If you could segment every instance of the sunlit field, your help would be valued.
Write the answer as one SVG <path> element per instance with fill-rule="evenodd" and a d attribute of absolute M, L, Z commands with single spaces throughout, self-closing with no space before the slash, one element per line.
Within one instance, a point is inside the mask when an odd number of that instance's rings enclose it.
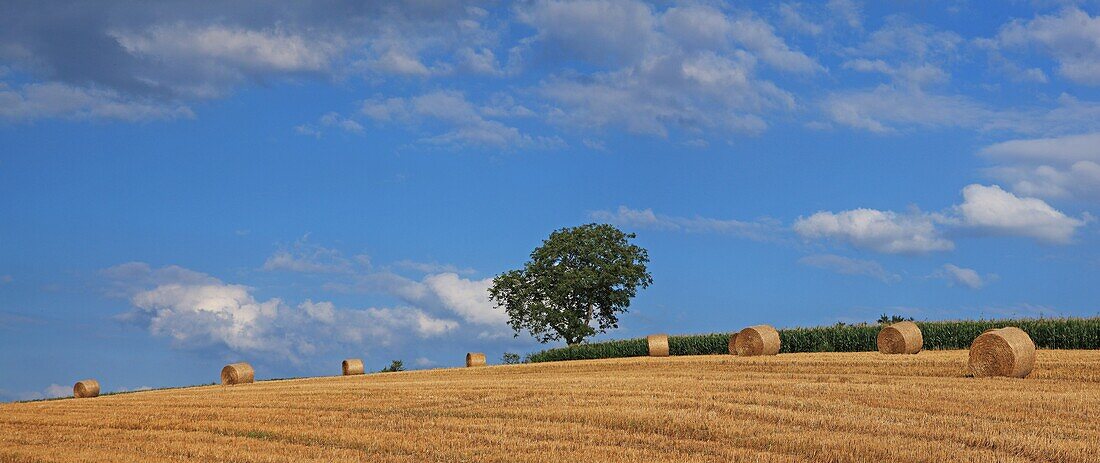
<path fill-rule="evenodd" d="M 255 462 L 333 461 L 485 461 L 508 462 L 575 461 L 902 461 L 1097 461 L 1100 450 L 1100 351 L 1039 351 L 1035 370 L 1028 379 L 966 378 L 966 351 L 928 351 L 912 356 L 871 353 L 786 354 L 772 357 L 697 356 L 598 360 L 391 373 L 264 382 L 235 386 L 209 386 L 74 399 L 0 405 L 0 461 L 232 461 Z"/>

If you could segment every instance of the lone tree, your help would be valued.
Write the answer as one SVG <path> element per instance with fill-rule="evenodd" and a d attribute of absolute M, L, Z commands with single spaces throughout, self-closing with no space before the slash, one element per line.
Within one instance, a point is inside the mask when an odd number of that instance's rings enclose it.
<path fill-rule="evenodd" d="M 505 309 L 517 337 L 524 328 L 541 343 L 562 339 L 569 345 L 580 343 L 587 337 L 618 327 L 618 314 L 625 313 L 639 286 L 646 289 L 653 281 L 647 270 L 648 255 L 646 250 L 629 242 L 636 235 L 624 233 L 613 226 L 605 224 L 588 224 L 555 231 L 530 254 L 531 259 L 519 270 L 512 270 L 495 277 L 488 293 L 496 305 Z"/>

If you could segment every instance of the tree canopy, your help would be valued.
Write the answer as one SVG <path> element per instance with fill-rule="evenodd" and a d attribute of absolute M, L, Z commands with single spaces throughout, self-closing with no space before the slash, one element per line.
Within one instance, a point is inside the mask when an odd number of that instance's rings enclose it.
<path fill-rule="evenodd" d="M 495 277 L 489 291 L 491 299 L 509 315 L 509 322 L 517 337 L 524 328 L 541 343 L 562 339 L 569 345 L 578 344 L 586 338 L 618 327 L 618 315 L 626 312 L 638 289 L 648 287 L 653 280 L 646 267 L 649 260 L 647 251 L 629 241 L 636 235 L 625 233 L 608 224 L 588 224 L 556 230 L 533 251 L 522 269 L 508 271 Z"/>

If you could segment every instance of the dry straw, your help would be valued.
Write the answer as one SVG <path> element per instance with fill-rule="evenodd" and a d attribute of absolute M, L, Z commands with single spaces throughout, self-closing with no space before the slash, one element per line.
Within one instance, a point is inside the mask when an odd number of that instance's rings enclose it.
<path fill-rule="evenodd" d="M 486 365 L 486 357 L 484 353 L 468 353 L 466 356 L 466 367 L 477 367 Z"/>
<path fill-rule="evenodd" d="M 737 332 L 730 334 L 729 340 L 728 347 L 729 354 L 733 355 L 737 354 L 736 348 Z"/>
<path fill-rule="evenodd" d="M 76 382 L 73 389 L 73 394 L 75 398 L 86 398 L 97 397 L 100 393 L 100 386 L 97 380 L 91 379 Z"/>
<path fill-rule="evenodd" d="M 879 331 L 877 338 L 877 344 L 879 352 L 886 354 L 916 354 L 921 351 L 923 344 L 923 338 L 921 330 L 916 324 L 911 321 L 903 321 L 888 326 Z"/>
<path fill-rule="evenodd" d="M 768 325 L 756 325 L 741 330 L 736 336 L 734 348 L 738 356 L 777 355 L 781 346 L 780 338 L 778 332 L 775 328 Z"/>
<path fill-rule="evenodd" d="M 364 364 L 361 359 L 345 359 L 342 363 L 342 375 L 359 375 L 364 374 L 365 370 Z"/>
<path fill-rule="evenodd" d="M 1001 376 L 1022 378 L 1028 376 L 1034 367 L 1035 359 L 1035 344 L 1027 333 L 1017 327 L 1006 327 L 1000 329 L 988 330 L 975 339 L 970 348 L 968 368 L 972 376 L 977 377 Z"/>
<path fill-rule="evenodd" d="M 665 334 L 656 334 L 647 336 L 648 352 L 650 357 L 665 357 L 669 356 L 669 347 L 668 336 Z"/>
<path fill-rule="evenodd" d="M 223 385 L 229 385 L 250 383 L 254 382 L 254 369 L 247 363 L 242 362 L 225 366 L 221 372 L 221 381 Z"/>

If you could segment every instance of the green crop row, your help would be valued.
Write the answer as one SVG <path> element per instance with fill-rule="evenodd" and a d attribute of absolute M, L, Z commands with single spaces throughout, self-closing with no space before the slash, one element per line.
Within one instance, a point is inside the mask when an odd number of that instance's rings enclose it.
<path fill-rule="evenodd" d="M 571 360 L 596 359 L 643 356 L 648 355 L 647 341 L 644 337 L 639 339 L 633 339 L 606 341 L 594 343 L 585 343 L 567 347 L 550 349 L 528 355 L 526 361 L 531 362 L 541 362 Z"/>
<path fill-rule="evenodd" d="M 916 322 L 922 332 L 925 349 L 968 349 L 973 339 L 988 329 L 1014 325 L 1027 332 L 1040 349 L 1100 349 L 1100 318 L 1063 318 L 1059 319 L 1018 319 L 955 321 Z M 838 324 L 831 326 L 779 329 L 782 346 L 781 353 L 811 352 L 853 352 L 877 350 L 876 337 L 883 324 Z M 535 362 L 645 356 L 649 353 L 645 338 L 598 342 L 545 350 L 529 354 L 526 360 Z M 729 332 L 695 335 L 669 336 L 670 355 L 693 355 L 728 354 Z"/>

